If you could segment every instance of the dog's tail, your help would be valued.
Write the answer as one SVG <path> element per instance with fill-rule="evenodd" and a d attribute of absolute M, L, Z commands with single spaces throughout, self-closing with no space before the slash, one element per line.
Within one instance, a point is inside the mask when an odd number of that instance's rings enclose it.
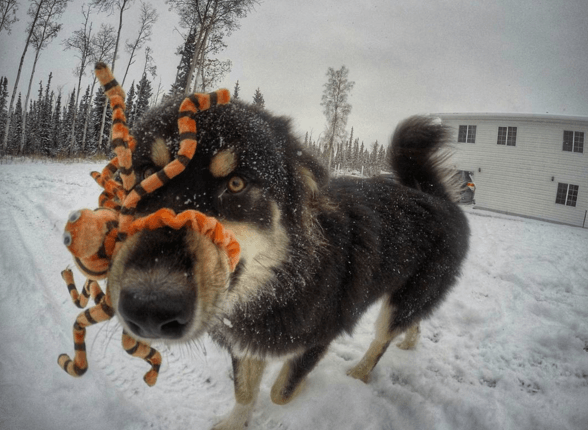
<path fill-rule="evenodd" d="M 398 125 L 393 136 L 389 153 L 389 161 L 396 177 L 400 183 L 438 197 L 453 201 L 459 201 L 461 186 L 455 171 L 447 167 L 446 162 L 451 154 L 447 146 L 448 140 L 451 132 L 449 128 L 441 123 L 440 119 L 423 116 L 414 116 L 405 120 Z"/>

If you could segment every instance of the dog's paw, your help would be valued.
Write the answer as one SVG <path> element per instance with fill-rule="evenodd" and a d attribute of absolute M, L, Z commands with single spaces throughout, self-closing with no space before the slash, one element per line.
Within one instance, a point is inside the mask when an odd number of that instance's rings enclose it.
<path fill-rule="evenodd" d="M 406 350 L 414 350 L 416 347 L 416 343 L 408 340 L 404 340 L 396 345 L 399 349 Z"/>
<path fill-rule="evenodd" d="M 237 423 L 227 418 L 223 419 L 218 423 L 211 428 L 211 430 L 245 430 L 247 427 L 247 421 L 244 423 Z"/>
<path fill-rule="evenodd" d="M 229 414 L 223 418 L 217 424 L 213 426 L 211 430 L 242 430 L 247 428 L 248 422 L 251 416 L 253 405 L 242 405 L 237 403 Z"/>
<path fill-rule="evenodd" d="M 369 382 L 370 372 L 363 366 L 357 365 L 346 372 L 347 375 L 355 379 L 357 379 L 367 384 Z"/>

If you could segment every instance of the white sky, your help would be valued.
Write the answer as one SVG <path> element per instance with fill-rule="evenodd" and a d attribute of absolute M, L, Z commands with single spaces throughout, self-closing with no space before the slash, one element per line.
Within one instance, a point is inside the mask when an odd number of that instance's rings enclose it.
<path fill-rule="evenodd" d="M 232 90 L 236 81 L 240 82 L 241 98 L 251 101 L 256 87 L 260 88 L 268 109 L 293 118 L 296 131 L 302 136 L 309 130 L 316 139 L 324 129 L 325 121 L 320 102 L 328 67 L 338 68 L 344 64 L 350 69 L 350 79 L 357 82 L 349 100 L 353 107 L 348 123 L 348 131 L 354 126 L 354 135 L 367 144 L 387 142 L 397 122 L 411 114 L 433 112 L 506 112 L 572 115 L 588 115 L 588 7 L 585 0 L 504 0 L 487 1 L 469 0 L 376 0 L 359 2 L 355 0 L 264 0 L 241 23 L 241 28 L 227 39 L 228 48 L 219 58 L 233 60 L 233 69 L 222 85 Z M 81 0 L 72 0 L 62 21 L 64 26 L 59 36 L 41 55 L 33 82 L 32 97 L 36 97 L 39 81 L 46 83 L 49 72 L 53 71 L 52 89 L 62 87 L 64 93 L 71 92 L 77 82 L 72 72 L 77 62 L 70 52 L 64 52 L 60 42 L 82 26 Z M 152 1 L 160 13 L 151 43 L 158 68 L 158 76 L 154 81 L 155 90 L 160 82 L 166 92 L 174 79 L 179 58 L 173 54 L 183 40 L 175 30 L 177 18 L 162 1 Z M 29 2 L 21 0 L 18 22 L 10 35 L 0 33 L 0 76 L 8 76 L 11 92 L 24 45 L 24 28 L 29 20 L 26 12 Z M 132 9 L 127 12 L 121 42 L 134 36 L 140 3 L 135 0 Z M 30 75 L 33 53 L 29 48 L 18 88 L 25 96 Z M 142 62 L 141 58 L 131 68 L 126 87 L 141 74 Z M 102 20 L 117 26 L 117 16 L 95 15 L 94 32 Z M 117 76 L 122 74 L 128 58 L 124 51 L 117 61 Z"/>

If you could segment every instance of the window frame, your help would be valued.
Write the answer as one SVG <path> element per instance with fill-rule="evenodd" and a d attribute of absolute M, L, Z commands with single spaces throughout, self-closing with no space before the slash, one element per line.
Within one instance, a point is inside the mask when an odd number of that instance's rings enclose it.
<path fill-rule="evenodd" d="M 517 131 L 518 133 L 517 127 L 507 126 L 503 127 L 499 125 L 498 130 L 497 141 L 497 145 L 512 146 L 516 146 Z"/>
<path fill-rule="evenodd" d="M 579 153 L 583 153 L 584 142 L 584 138 L 585 132 L 581 131 L 563 130 L 563 140 L 562 151 L 567 152 Z"/>
<path fill-rule="evenodd" d="M 560 204 L 565 206 L 576 207 L 579 190 L 579 186 L 577 185 L 565 183 L 558 183 L 558 187 L 556 193 L 556 198 L 555 203 Z"/>
<path fill-rule="evenodd" d="M 458 143 L 475 143 L 476 136 L 477 130 L 477 125 L 459 125 L 458 132 Z"/>

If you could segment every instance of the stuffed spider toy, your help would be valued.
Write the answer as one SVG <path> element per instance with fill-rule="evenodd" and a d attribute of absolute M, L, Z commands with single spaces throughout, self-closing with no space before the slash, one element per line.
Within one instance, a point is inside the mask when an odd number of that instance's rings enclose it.
<path fill-rule="evenodd" d="M 103 293 L 97 281 L 108 278 L 109 261 L 115 256 L 124 240 L 141 230 L 154 230 L 166 226 L 175 229 L 190 228 L 209 238 L 228 255 L 231 270 L 235 269 L 239 259 L 240 247 L 232 232 L 225 229 L 219 221 L 194 210 L 189 210 L 176 214 L 170 209 L 163 209 L 142 218 L 134 218 L 135 209 L 141 198 L 159 188 L 183 171 L 194 156 L 197 144 L 195 114 L 215 105 L 228 103 L 230 98 L 229 92 L 223 89 L 209 94 L 193 94 L 184 99 L 178 114 L 178 125 L 180 136 L 180 148 L 175 159 L 160 170 L 137 184 L 132 164 L 132 155 L 136 143 L 126 125 L 124 93 L 105 63 L 96 63 L 95 72 L 107 95 L 113 112 L 112 145 L 115 156 L 101 173 L 91 172 L 92 176 L 104 190 L 99 199 L 99 207 L 95 210 L 84 209 L 71 213 L 65 226 L 64 243 L 72 254 L 76 265 L 87 279 L 80 294 L 76 288 L 71 270 L 67 269 L 62 272 L 62 277 L 66 283 L 72 300 L 77 307 L 84 308 L 91 297 L 96 304 L 78 315 L 73 327 L 75 356 L 72 360 L 67 354 L 60 354 L 58 364 L 69 374 L 76 377 L 83 375 L 88 367 L 85 344 L 86 327 L 111 319 L 115 313 L 107 290 Z M 144 376 L 145 382 L 152 387 L 156 382 L 161 362 L 161 354 L 143 342 L 134 339 L 123 330 L 122 345 L 126 352 L 147 361 L 152 367 Z M 115 176 L 119 172 L 120 180 Z"/>

